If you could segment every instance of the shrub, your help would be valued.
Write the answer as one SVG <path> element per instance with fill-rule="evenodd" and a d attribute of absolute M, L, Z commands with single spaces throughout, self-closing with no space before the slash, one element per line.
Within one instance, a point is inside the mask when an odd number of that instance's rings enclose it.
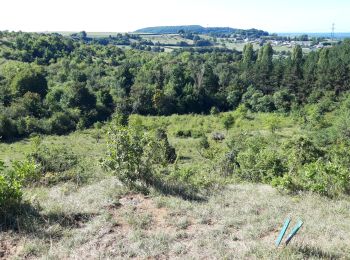
<path fill-rule="evenodd" d="M 28 161 L 22 162 L 14 162 L 13 169 L 8 169 L 1 160 L 0 163 L 0 210 L 2 210 L 12 206 L 20 202 L 22 197 L 22 186 L 28 183 L 37 178 L 36 165 L 32 162 Z"/>
<path fill-rule="evenodd" d="M 249 148 L 243 152 L 239 153 L 237 157 L 237 161 L 240 168 L 238 174 L 241 179 L 256 182 L 263 182 L 268 183 L 274 178 L 279 176 L 283 176 L 286 170 L 283 163 L 283 160 L 279 154 L 275 151 L 268 149 L 262 149 L 256 152 L 255 149 Z"/>
<path fill-rule="evenodd" d="M 157 180 L 157 172 L 161 171 L 168 164 L 166 148 L 162 143 L 157 141 L 150 133 L 144 131 L 140 131 L 140 129 L 129 126 L 116 125 L 111 127 L 108 133 L 107 155 L 103 163 L 104 168 L 110 171 L 117 176 L 119 180 L 129 188 L 139 190 L 145 190 Z"/>
<path fill-rule="evenodd" d="M 208 149 L 210 146 L 210 144 L 209 144 L 207 136 L 204 135 L 200 138 L 199 143 L 199 148 L 202 149 Z"/>
<path fill-rule="evenodd" d="M 194 167 L 190 167 L 186 166 L 188 167 L 176 168 L 165 178 L 166 182 L 170 184 L 173 183 L 179 188 L 181 189 L 190 196 L 193 195 L 203 189 L 208 189 L 214 185 L 214 183 L 218 184 L 218 179 L 212 174 L 208 173 L 208 170 L 204 171 Z"/>
<path fill-rule="evenodd" d="M 78 163 L 78 157 L 70 150 L 65 147 L 61 147 L 47 146 L 41 143 L 40 137 L 33 138 L 33 151 L 28 155 L 28 159 L 33 161 L 34 163 L 38 165 L 40 172 L 44 175 L 49 172 L 58 173 L 65 171 L 70 169 Z"/>
<path fill-rule="evenodd" d="M 171 146 L 168 140 L 168 137 L 165 130 L 163 129 L 157 129 L 156 132 L 156 141 L 160 143 L 163 147 L 165 153 L 166 159 L 168 163 L 174 163 L 177 157 L 176 153 L 175 148 Z"/>
<path fill-rule="evenodd" d="M 266 138 L 259 136 L 248 137 L 244 135 L 239 135 L 236 140 L 232 140 L 227 144 L 230 150 L 231 168 L 236 169 L 235 172 L 240 179 L 256 182 L 262 182 L 269 183 L 274 177 L 282 176 L 286 171 L 283 155 L 273 148 Z"/>
<path fill-rule="evenodd" d="M 219 171 L 221 175 L 225 177 L 230 176 L 234 173 L 235 170 L 239 168 L 239 164 L 237 161 L 237 157 L 235 153 L 236 152 L 231 151 L 227 153 L 226 153 L 222 160 L 219 163 Z"/>
<path fill-rule="evenodd" d="M 300 185 L 301 189 L 308 190 L 319 193 L 323 195 L 332 196 L 337 196 L 341 194 L 349 194 L 350 190 L 350 177 L 349 170 L 340 166 L 330 162 L 317 161 L 305 165 L 299 172 L 298 177 L 295 181 Z"/>
<path fill-rule="evenodd" d="M 269 115 L 266 119 L 265 123 L 267 127 L 271 133 L 274 133 L 281 128 L 281 119 L 275 115 Z"/>
<path fill-rule="evenodd" d="M 337 117 L 336 121 L 333 127 L 333 129 L 335 133 L 339 140 L 343 141 L 347 141 L 350 142 L 350 111 L 346 109 L 347 110 L 344 109 L 341 114 Z"/>
<path fill-rule="evenodd" d="M 12 206 L 12 205 L 17 203 L 21 200 L 22 196 L 22 192 L 21 187 L 22 189 L 21 181 L 15 176 L 14 172 L 3 168 L 2 169 L 0 168 L 0 207 L 1 211 L 4 208 Z M 3 167 L 3 166 L 0 165 L 0 167 Z M 0 164 L 2 164 L 1 161 Z"/>
<path fill-rule="evenodd" d="M 8 139 L 16 136 L 17 132 L 17 130 L 15 125 L 13 121 L 6 116 L 0 114 L 0 139 Z"/>
<path fill-rule="evenodd" d="M 279 112 L 288 112 L 291 110 L 292 104 L 293 103 L 295 99 L 294 95 L 290 94 L 288 90 L 286 89 L 282 89 L 282 90 L 275 92 L 273 96 L 274 104 L 276 108 Z"/>
<path fill-rule="evenodd" d="M 234 112 L 234 114 L 236 118 L 247 119 L 248 117 L 247 118 L 248 112 L 248 108 L 243 104 L 242 104 L 237 107 L 237 108 Z"/>
<path fill-rule="evenodd" d="M 38 180 L 40 179 L 40 173 L 38 167 L 38 166 L 34 161 L 30 160 L 27 160 L 23 161 L 15 161 L 12 166 L 14 174 L 18 180 L 20 180 L 23 185 L 27 185 L 33 183 Z"/>
<path fill-rule="evenodd" d="M 223 117 L 222 121 L 223 125 L 227 132 L 234 124 L 235 122 L 235 119 L 232 114 L 227 114 Z"/>
<path fill-rule="evenodd" d="M 35 66 L 27 66 L 29 67 L 23 69 L 18 72 L 12 80 L 11 85 L 15 95 L 21 96 L 28 92 L 37 93 L 42 97 L 46 96 L 47 90 L 48 88 L 46 79 L 43 71 L 41 67 Z"/>
<path fill-rule="evenodd" d="M 50 119 L 50 123 L 51 133 L 61 135 L 65 134 L 76 129 L 76 122 L 75 118 L 70 115 L 69 113 L 57 112 L 58 113 L 54 113 Z"/>
<path fill-rule="evenodd" d="M 321 158 L 325 155 L 324 151 L 317 147 L 312 140 L 311 140 L 307 137 L 300 136 L 294 138 L 288 142 L 284 145 L 284 150 L 285 150 L 288 157 L 289 165 L 291 171 L 296 168 L 302 165 L 317 161 L 317 160 Z"/>

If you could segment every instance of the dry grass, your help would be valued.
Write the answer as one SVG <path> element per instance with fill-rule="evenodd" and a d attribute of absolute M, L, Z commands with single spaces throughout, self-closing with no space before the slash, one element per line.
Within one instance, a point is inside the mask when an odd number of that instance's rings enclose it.
<path fill-rule="evenodd" d="M 2 256 L 15 258 L 86 259 L 156 258 L 161 259 L 173 258 L 184 259 L 215 259 L 228 258 L 253 259 L 349 259 L 350 251 L 350 220 L 348 216 L 350 201 L 346 199 L 336 201 L 309 194 L 294 196 L 282 195 L 270 186 L 248 184 L 232 185 L 210 197 L 204 202 L 188 201 L 173 197 L 156 195 L 148 197 L 138 194 L 126 194 L 121 191 L 117 181 L 113 178 L 80 188 L 68 194 L 62 191 L 63 187 L 56 187 L 45 194 L 36 198 L 43 208 L 38 214 L 50 223 L 36 223 L 36 231 L 21 230 L 2 232 L 0 242 Z M 300 217 L 305 223 L 300 232 L 288 247 L 275 248 L 274 242 L 286 216 L 292 216 L 293 225 Z"/>

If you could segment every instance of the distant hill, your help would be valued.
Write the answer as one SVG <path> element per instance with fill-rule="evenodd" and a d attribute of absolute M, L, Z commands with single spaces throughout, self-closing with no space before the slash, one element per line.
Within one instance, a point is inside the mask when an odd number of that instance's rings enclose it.
<path fill-rule="evenodd" d="M 238 34 L 246 36 L 256 36 L 258 37 L 263 36 L 267 36 L 270 34 L 266 31 L 255 29 L 251 29 L 247 30 L 228 27 L 205 27 L 198 25 L 186 25 L 182 26 L 160 26 L 143 28 L 135 31 L 137 33 L 163 34 L 172 34 L 179 33 L 180 30 L 186 33 L 208 34 L 212 34 L 216 35 L 221 34 Z"/>

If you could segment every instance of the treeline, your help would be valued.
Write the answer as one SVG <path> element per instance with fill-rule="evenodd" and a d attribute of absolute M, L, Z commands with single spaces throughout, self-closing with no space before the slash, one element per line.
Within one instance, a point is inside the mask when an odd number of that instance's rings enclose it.
<path fill-rule="evenodd" d="M 237 35 L 247 37 L 258 38 L 263 36 L 267 36 L 270 34 L 267 32 L 262 30 L 254 29 L 255 28 L 245 30 L 243 29 L 239 29 L 228 27 L 205 27 L 198 25 L 188 25 L 186 26 L 160 26 L 143 28 L 136 31 L 138 33 L 164 34 L 190 33 L 199 34 L 208 34 L 212 36 L 222 37 L 226 37 L 232 35 Z"/>
<path fill-rule="evenodd" d="M 193 113 L 208 113 L 214 107 L 220 111 L 232 110 L 242 103 L 252 111 L 270 112 L 274 111 L 287 112 L 308 103 L 314 103 L 323 98 L 335 101 L 343 93 L 349 90 L 350 42 L 346 41 L 340 45 L 303 55 L 301 47 L 296 47 L 289 56 L 274 54 L 272 47 L 268 44 L 256 52 L 250 44 L 246 45 L 242 53 L 237 51 L 181 49 L 172 53 L 157 53 L 134 50 L 124 50 L 112 45 L 104 45 L 92 42 L 88 44 L 79 39 L 52 34 L 14 33 L 0 32 L 0 136 L 4 139 L 27 136 L 32 133 L 61 134 L 88 127 L 96 122 L 108 119 L 115 110 L 125 113 L 136 113 L 146 115 L 163 115 Z"/>

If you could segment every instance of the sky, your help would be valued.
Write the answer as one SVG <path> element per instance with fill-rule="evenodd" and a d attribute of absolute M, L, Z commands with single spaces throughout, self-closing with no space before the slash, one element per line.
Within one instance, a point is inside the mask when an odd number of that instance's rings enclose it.
<path fill-rule="evenodd" d="M 255 28 L 265 30 L 271 33 L 276 32 L 331 32 L 332 23 L 335 23 L 335 32 L 350 32 L 350 0 L 241 0 L 128 0 L 124 1 L 118 0 L 0 0 L 0 30 L 20 31 L 80 31 L 84 30 L 88 32 L 130 32 L 143 27 L 166 25 L 191 25 L 214 26 L 226 26 L 244 29 Z"/>

